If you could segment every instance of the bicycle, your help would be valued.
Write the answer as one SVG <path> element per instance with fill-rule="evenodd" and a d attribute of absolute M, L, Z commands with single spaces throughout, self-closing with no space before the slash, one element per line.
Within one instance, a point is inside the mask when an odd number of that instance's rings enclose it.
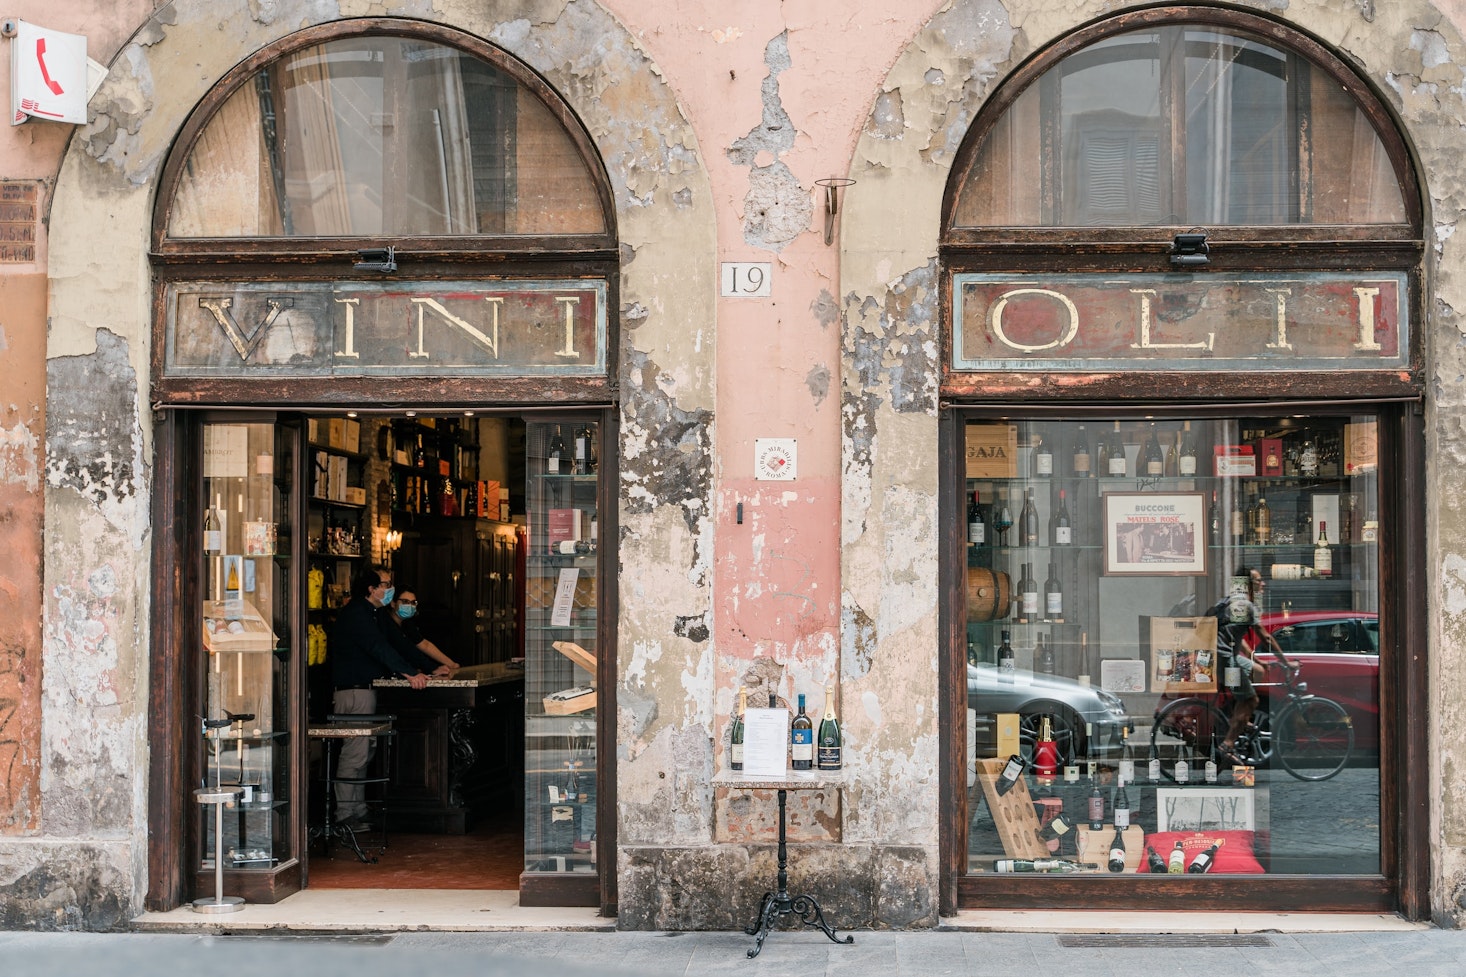
<path fill-rule="evenodd" d="M 1305 781 L 1322 781 L 1334 777 L 1350 762 L 1354 746 L 1352 719 L 1338 702 L 1307 692 L 1307 684 L 1299 680 L 1301 668 L 1283 669 L 1283 682 L 1255 683 L 1258 690 L 1284 687 L 1286 698 L 1274 716 L 1267 709 L 1268 698 L 1263 696 L 1251 720 L 1237 736 L 1232 753 L 1247 766 L 1264 767 L 1274 758 L 1294 778 Z M 1159 757 L 1163 737 L 1176 737 L 1199 751 L 1203 743 L 1210 744 L 1206 752 L 1221 762 L 1224 758 L 1219 744 L 1228 730 L 1235 696 L 1227 690 L 1216 693 L 1189 696 L 1169 702 L 1156 712 L 1151 737 L 1151 758 Z M 1174 768 L 1168 771 L 1162 766 L 1163 775 L 1174 781 Z"/>

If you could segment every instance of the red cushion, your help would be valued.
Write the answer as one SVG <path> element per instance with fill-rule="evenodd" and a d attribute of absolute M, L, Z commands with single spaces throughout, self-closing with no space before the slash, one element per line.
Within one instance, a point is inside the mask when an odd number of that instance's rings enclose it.
<path fill-rule="evenodd" d="M 1219 843 L 1211 873 L 1216 874 L 1262 874 L 1266 871 L 1254 856 L 1254 832 L 1239 830 L 1155 832 L 1146 836 L 1145 844 L 1153 848 L 1164 862 L 1168 860 L 1177 840 L 1181 843 L 1188 867 L 1199 853 Z M 1143 858 L 1137 871 L 1147 871 L 1146 862 Z"/>

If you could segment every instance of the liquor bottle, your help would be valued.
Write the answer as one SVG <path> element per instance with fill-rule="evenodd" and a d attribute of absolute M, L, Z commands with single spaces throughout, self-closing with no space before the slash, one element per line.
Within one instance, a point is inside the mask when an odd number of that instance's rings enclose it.
<path fill-rule="evenodd" d="M 833 686 L 827 686 L 824 707 L 817 737 L 817 769 L 830 771 L 842 769 L 842 732 L 836 714 L 833 693 Z"/>
<path fill-rule="evenodd" d="M 1317 450 L 1313 440 L 1309 439 L 1305 441 L 1299 456 L 1299 474 L 1304 477 L 1316 477 L 1319 472 L 1319 459 Z"/>
<path fill-rule="evenodd" d="M 744 718 L 747 706 L 747 690 L 741 686 L 738 695 L 738 710 L 731 723 L 729 765 L 731 770 L 738 771 L 743 770 L 743 760 L 745 725 Z"/>
<path fill-rule="evenodd" d="M 1038 830 L 1037 834 L 1041 843 L 1053 853 L 1061 855 L 1073 854 L 1078 850 L 1073 839 L 1073 828 L 1061 812 Z"/>
<path fill-rule="evenodd" d="M 1044 615 L 1048 620 L 1059 623 L 1064 622 L 1063 596 L 1062 585 L 1057 575 L 1054 562 L 1050 560 L 1048 574 L 1044 586 Z M 1052 653 L 1050 653 L 1050 667 L 1044 670 L 1052 674 Z"/>
<path fill-rule="evenodd" d="M 1108 858 L 1108 868 L 1111 873 L 1123 873 L 1125 869 L 1126 850 L 1122 829 L 1117 822 L 1115 826 L 1115 831 L 1111 843 Z"/>
<path fill-rule="evenodd" d="M 1169 855 L 1167 867 L 1168 874 L 1182 874 L 1185 870 L 1185 855 L 1181 841 L 1176 841 L 1173 849 Z"/>
<path fill-rule="evenodd" d="M 1046 440 L 1040 435 L 1035 435 L 1033 450 L 1033 474 L 1037 477 L 1051 477 L 1053 473 L 1053 456 L 1052 451 Z"/>
<path fill-rule="evenodd" d="M 1234 491 L 1232 495 L 1229 523 L 1229 533 L 1230 541 L 1233 546 L 1242 546 L 1246 541 L 1246 516 L 1241 503 L 1241 493 Z"/>
<path fill-rule="evenodd" d="M 1160 477 L 1164 475 L 1165 463 L 1165 457 L 1159 442 L 1158 434 L 1155 424 L 1151 423 L 1150 436 L 1145 446 L 1143 465 L 1143 473 L 1149 477 Z"/>
<path fill-rule="evenodd" d="M 1025 762 L 1019 754 L 1014 754 L 1009 757 L 1007 762 L 995 781 L 995 788 L 999 796 L 1003 796 L 1014 787 L 1023 774 L 1025 767 Z"/>
<path fill-rule="evenodd" d="M 1314 551 L 1313 568 L 1320 577 L 1332 576 L 1332 556 L 1327 535 L 1326 521 L 1320 521 L 1320 526 L 1318 538 Z"/>
<path fill-rule="evenodd" d="M 1001 641 L 998 651 L 998 676 L 1000 682 L 1011 684 L 1016 681 L 1016 659 L 1010 643 L 1010 630 L 1001 630 Z"/>
<path fill-rule="evenodd" d="M 997 491 L 997 498 L 993 512 L 993 528 L 997 534 L 997 546 L 1007 546 L 1007 530 L 1013 526 L 1013 517 L 1008 501 L 1006 490 L 1000 487 Z"/>
<path fill-rule="evenodd" d="M 220 554 L 223 548 L 221 524 L 216 505 L 209 507 L 206 513 L 204 524 L 203 541 L 205 553 L 211 556 L 216 556 Z"/>
<path fill-rule="evenodd" d="M 1259 496 L 1256 507 L 1255 525 L 1256 541 L 1258 545 L 1268 545 L 1271 539 L 1270 518 L 1270 511 L 1265 497 Z"/>
<path fill-rule="evenodd" d="M 1043 785 L 1051 785 L 1058 774 L 1058 753 L 1057 746 L 1053 738 L 1052 726 L 1050 717 L 1044 716 L 1041 721 L 1039 735 L 1033 749 L 1033 767 L 1038 782 Z"/>
<path fill-rule="evenodd" d="M 549 442 L 546 467 L 546 474 L 561 474 L 561 464 L 566 452 L 566 446 L 562 435 L 560 425 L 556 425 Z"/>
<path fill-rule="evenodd" d="M 979 546 L 986 545 L 986 524 L 983 508 L 980 501 L 980 490 L 974 489 L 967 513 L 968 527 L 968 545 Z"/>
<path fill-rule="evenodd" d="M 1146 845 L 1146 857 L 1148 872 L 1151 874 L 1167 874 L 1168 870 L 1166 861 L 1160 857 L 1152 846 Z"/>
<path fill-rule="evenodd" d="M 1073 532 L 1072 521 L 1067 504 L 1066 490 L 1061 489 L 1059 493 L 1059 501 L 1054 515 L 1050 522 L 1050 545 L 1057 546 L 1073 545 Z"/>
<path fill-rule="evenodd" d="M 813 762 L 813 725 L 806 712 L 805 694 L 799 693 L 797 699 L 797 712 L 791 723 L 790 739 L 791 749 L 791 767 L 795 770 L 810 770 Z"/>
<path fill-rule="evenodd" d="M 1056 658 L 1052 640 L 1046 643 L 1040 634 L 1038 651 L 1036 657 L 1041 672 L 1050 675 L 1056 674 Z"/>
<path fill-rule="evenodd" d="M 583 425 L 575 430 L 573 438 L 573 473 L 579 475 L 589 474 L 591 470 L 591 446 L 592 434 L 588 425 Z"/>
<path fill-rule="evenodd" d="M 1097 779 L 1093 783 L 1087 799 L 1087 814 L 1090 831 L 1097 831 L 1102 830 L 1104 824 L 1105 804 L 1105 799 Z"/>
<path fill-rule="evenodd" d="M 1020 516 L 1020 546 L 1039 546 L 1039 524 L 1038 513 L 1033 488 L 1028 488 L 1025 492 L 1025 500 Z"/>
<path fill-rule="evenodd" d="M 1088 478 L 1093 474 L 1091 462 L 1090 444 L 1084 425 L 1079 425 L 1076 433 L 1071 465 L 1074 477 Z"/>
<path fill-rule="evenodd" d="M 1126 449 L 1119 421 L 1115 419 L 1108 450 L 1107 467 L 1108 474 L 1112 477 L 1124 478 L 1128 475 Z"/>
<path fill-rule="evenodd" d="M 1018 623 L 1033 623 L 1038 620 L 1040 611 L 1040 597 L 1037 583 L 1032 574 L 1032 563 L 1023 563 L 1018 588 L 1019 594 Z"/>
<path fill-rule="evenodd" d="M 995 862 L 994 871 L 1002 874 L 1035 872 L 1040 873 L 1071 873 L 1094 870 L 1099 866 L 1089 863 L 1082 863 L 1061 859 L 1000 859 Z"/>
<path fill-rule="evenodd" d="M 1181 449 L 1178 461 L 1178 474 L 1182 477 L 1194 477 L 1197 473 L 1197 448 L 1194 437 L 1191 431 L 1191 421 L 1185 421 Z"/>
<path fill-rule="evenodd" d="M 1181 439 L 1181 433 L 1177 431 L 1174 440 L 1168 439 L 1168 446 L 1164 464 L 1164 476 L 1173 478 L 1179 476 L 1179 450 Z"/>
<path fill-rule="evenodd" d="M 1208 872 L 1213 864 L 1214 858 L 1221 845 L 1213 843 L 1210 847 L 1197 855 L 1187 869 L 1188 873 L 1200 874 Z"/>

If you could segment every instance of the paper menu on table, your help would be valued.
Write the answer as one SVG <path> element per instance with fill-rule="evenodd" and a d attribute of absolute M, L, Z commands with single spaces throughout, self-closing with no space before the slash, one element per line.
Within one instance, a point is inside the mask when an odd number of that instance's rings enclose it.
<path fill-rule="evenodd" d="M 789 730 L 789 714 L 786 708 L 749 708 L 745 711 L 744 750 L 743 774 L 748 777 L 761 777 L 780 778 L 785 777 Z"/>

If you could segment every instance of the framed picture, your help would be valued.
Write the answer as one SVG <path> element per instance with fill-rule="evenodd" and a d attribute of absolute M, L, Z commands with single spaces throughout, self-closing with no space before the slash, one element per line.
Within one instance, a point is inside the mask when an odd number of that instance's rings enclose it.
<path fill-rule="evenodd" d="M 1189 493 L 1109 493 L 1104 496 L 1105 575 L 1205 575 L 1208 569 L 1205 531 L 1206 501 L 1204 492 Z"/>
<path fill-rule="evenodd" d="M 1258 794 L 1255 789 L 1231 787 L 1180 787 L 1176 788 L 1156 788 L 1157 832 L 1219 830 L 1257 830 L 1258 812 L 1257 808 Z"/>

